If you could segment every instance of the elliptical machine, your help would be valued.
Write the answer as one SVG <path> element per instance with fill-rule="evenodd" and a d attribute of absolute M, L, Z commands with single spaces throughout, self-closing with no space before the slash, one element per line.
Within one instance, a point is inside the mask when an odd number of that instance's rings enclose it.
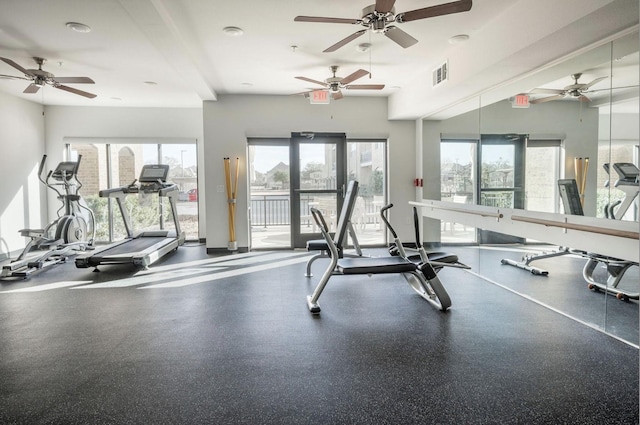
<path fill-rule="evenodd" d="M 45 167 L 47 155 L 43 155 L 38 172 L 38 179 L 47 187 L 55 192 L 62 205 L 57 212 L 57 218 L 50 223 L 43 229 L 20 229 L 21 236 L 31 238 L 18 257 L 7 265 L 3 265 L 0 274 L 0 278 L 26 278 L 36 272 L 65 261 L 69 256 L 88 249 L 93 249 L 95 233 L 95 218 L 93 212 L 79 193 L 82 183 L 76 178 L 82 155 L 78 155 L 78 161 L 68 161 L 59 163 L 55 170 L 50 170 L 45 178 L 41 177 Z"/>
<path fill-rule="evenodd" d="M 625 195 L 623 199 L 618 200 L 606 205 L 604 209 L 605 218 L 614 219 L 622 219 L 629 208 L 635 203 L 637 204 L 640 183 L 639 179 L 640 171 L 636 165 L 632 163 L 614 163 L 613 166 L 620 178 L 615 182 L 613 187 L 624 192 Z M 603 166 L 608 175 L 610 175 L 609 164 L 605 163 Z M 610 187 L 610 179 L 605 182 L 605 188 Z"/>

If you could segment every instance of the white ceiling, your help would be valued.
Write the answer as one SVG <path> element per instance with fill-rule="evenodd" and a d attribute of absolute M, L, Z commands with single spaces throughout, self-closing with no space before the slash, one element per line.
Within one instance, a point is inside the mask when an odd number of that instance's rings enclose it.
<path fill-rule="evenodd" d="M 386 84 L 383 91 L 342 91 L 347 96 L 390 96 L 390 118 L 428 117 L 494 87 L 519 80 L 550 63 L 638 23 L 638 0 L 474 0 L 472 9 L 468 12 L 396 24 L 420 42 L 405 50 L 383 35 L 369 32 L 331 54 L 321 51 L 363 27 L 346 24 L 293 22 L 296 15 L 355 18 L 374 0 L 104 0 L 1 0 L 0 29 L 0 56 L 11 59 L 25 68 L 36 68 L 32 57 L 39 56 L 49 60 L 42 68 L 58 77 L 87 76 L 95 81 L 94 85 L 68 84 L 73 87 L 97 94 L 97 98 L 89 99 L 47 86 L 35 94 L 22 94 L 28 81 L 0 79 L 0 91 L 46 105 L 77 105 L 143 107 L 201 107 L 203 100 L 215 100 L 223 94 L 289 95 L 317 87 L 294 78 L 299 75 L 321 81 L 331 76 L 329 66 L 339 65 L 338 77 L 343 77 L 360 68 L 371 71 L 371 76 L 358 80 L 353 84 Z M 431 71 L 444 60 L 450 61 L 451 81 L 436 89 L 430 88 Z M 396 13 L 442 4 L 450 0 L 396 0 Z M 75 33 L 64 25 L 68 22 L 81 22 L 91 27 L 90 33 Z M 561 76 L 585 70 L 577 69 L 548 78 L 549 87 L 565 86 L 572 81 L 557 81 Z M 447 40 L 457 34 L 466 34 L 471 37 L 465 44 L 451 45 Z M 241 27 L 245 33 L 232 38 L 221 31 L 226 26 Z M 20 76 L 20 72 L 0 61 L 0 74 Z M 355 47 L 361 43 L 371 43 L 371 51 L 361 53 Z"/>

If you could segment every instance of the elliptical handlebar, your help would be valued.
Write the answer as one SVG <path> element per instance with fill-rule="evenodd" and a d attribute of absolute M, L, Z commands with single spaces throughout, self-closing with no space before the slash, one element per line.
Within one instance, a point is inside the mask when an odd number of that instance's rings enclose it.
<path fill-rule="evenodd" d="M 42 157 L 38 171 L 38 177 L 41 182 L 46 185 L 47 184 L 45 180 L 42 177 L 42 173 L 45 167 L 46 159 L 47 159 L 47 155 L 46 154 Z"/>

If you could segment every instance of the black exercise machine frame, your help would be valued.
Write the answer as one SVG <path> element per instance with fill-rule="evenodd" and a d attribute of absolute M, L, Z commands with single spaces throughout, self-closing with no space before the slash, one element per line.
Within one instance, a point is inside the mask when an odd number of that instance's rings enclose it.
<path fill-rule="evenodd" d="M 345 275 L 402 274 L 413 289 L 424 299 L 441 311 L 447 311 L 451 305 L 451 300 L 446 290 L 439 279 L 436 270 L 429 260 L 419 262 L 415 262 L 408 259 L 397 235 L 386 218 L 385 212 L 394 205 L 390 204 L 381 209 L 381 217 L 394 236 L 399 255 L 386 257 L 373 258 L 369 257 L 355 258 L 341 258 L 335 243 L 328 231 L 328 227 L 324 218 L 319 210 L 312 208 L 311 212 L 328 246 L 331 260 L 324 272 L 312 295 L 307 296 L 307 304 L 311 313 L 319 314 L 321 310 L 318 301 L 330 278 L 334 275 Z M 464 268 L 469 268 L 457 262 L 457 256 L 455 264 L 441 263 L 437 266 L 450 266 Z"/>
<path fill-rule="evenodd" d="M 336 227 L 336 231 L 333 240 L 337 250 L 339 259 L 344 256 L 355 257 L 362 257 L 363 254 L 358 241 L 356 233 L 351 222 L 351 218 L 357 198 L 359 189 L 359 182 L 356 180 L 350 180 L 347 186 L 343 204 Z M 313 263 L 320 258 L 330 258 L 329 246 L 324 238 L 307 241 L 306 247 L 308 251 L 321 251 L 312 257 L 307 261 L 305 277 L 312 277 L 311 268 Z M 355 254 L 345 253 L 343 245 L 348 234 L 352 238 Z"/>

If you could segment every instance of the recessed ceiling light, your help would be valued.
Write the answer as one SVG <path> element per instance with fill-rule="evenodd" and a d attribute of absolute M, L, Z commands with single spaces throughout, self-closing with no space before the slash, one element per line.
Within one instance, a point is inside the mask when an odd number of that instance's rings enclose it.
<path fill-rule="evenodd" d="M 67 28 L 68 28 L 76 32 L 85 33 L 87 33 L 91 31 L 90 27 L 84 24 L 75 22 L 67 22 L 66 24 Z"/>
<path fill-rule="evenodd" d="M 253 85 L 253 84 L 249 82 L 244 82 L 240 84 L 243 86 L 248 87 L 254 86 Z"/>
<path fill-rule="evenodd" d="M 122 99 L 118 97 L 111 97 L 112 100 L 121 101 Z"/>
<path fill-rule="evenodd" d="M 465 34 L 460 34 L 458 35 L 452 36 L 448 41 L 450 44 L 455 45 L 453 44 L 458 44 L 466 42 L 470 38 L 469 35 Z"/>
<path fill-rule="evenodd" d="M 232 36 L 239 36 L 243 35 L 243 31 L 241 28 L 233 26 L 228 26 L 223 28 L 223 31 L 225 35 Z"/>
<path fill-rule="evenodd" d="M 144 84 L 146 85 L 153 86 L 158 84 L 157 82 L 151 81 L 145 81 Z"/>

